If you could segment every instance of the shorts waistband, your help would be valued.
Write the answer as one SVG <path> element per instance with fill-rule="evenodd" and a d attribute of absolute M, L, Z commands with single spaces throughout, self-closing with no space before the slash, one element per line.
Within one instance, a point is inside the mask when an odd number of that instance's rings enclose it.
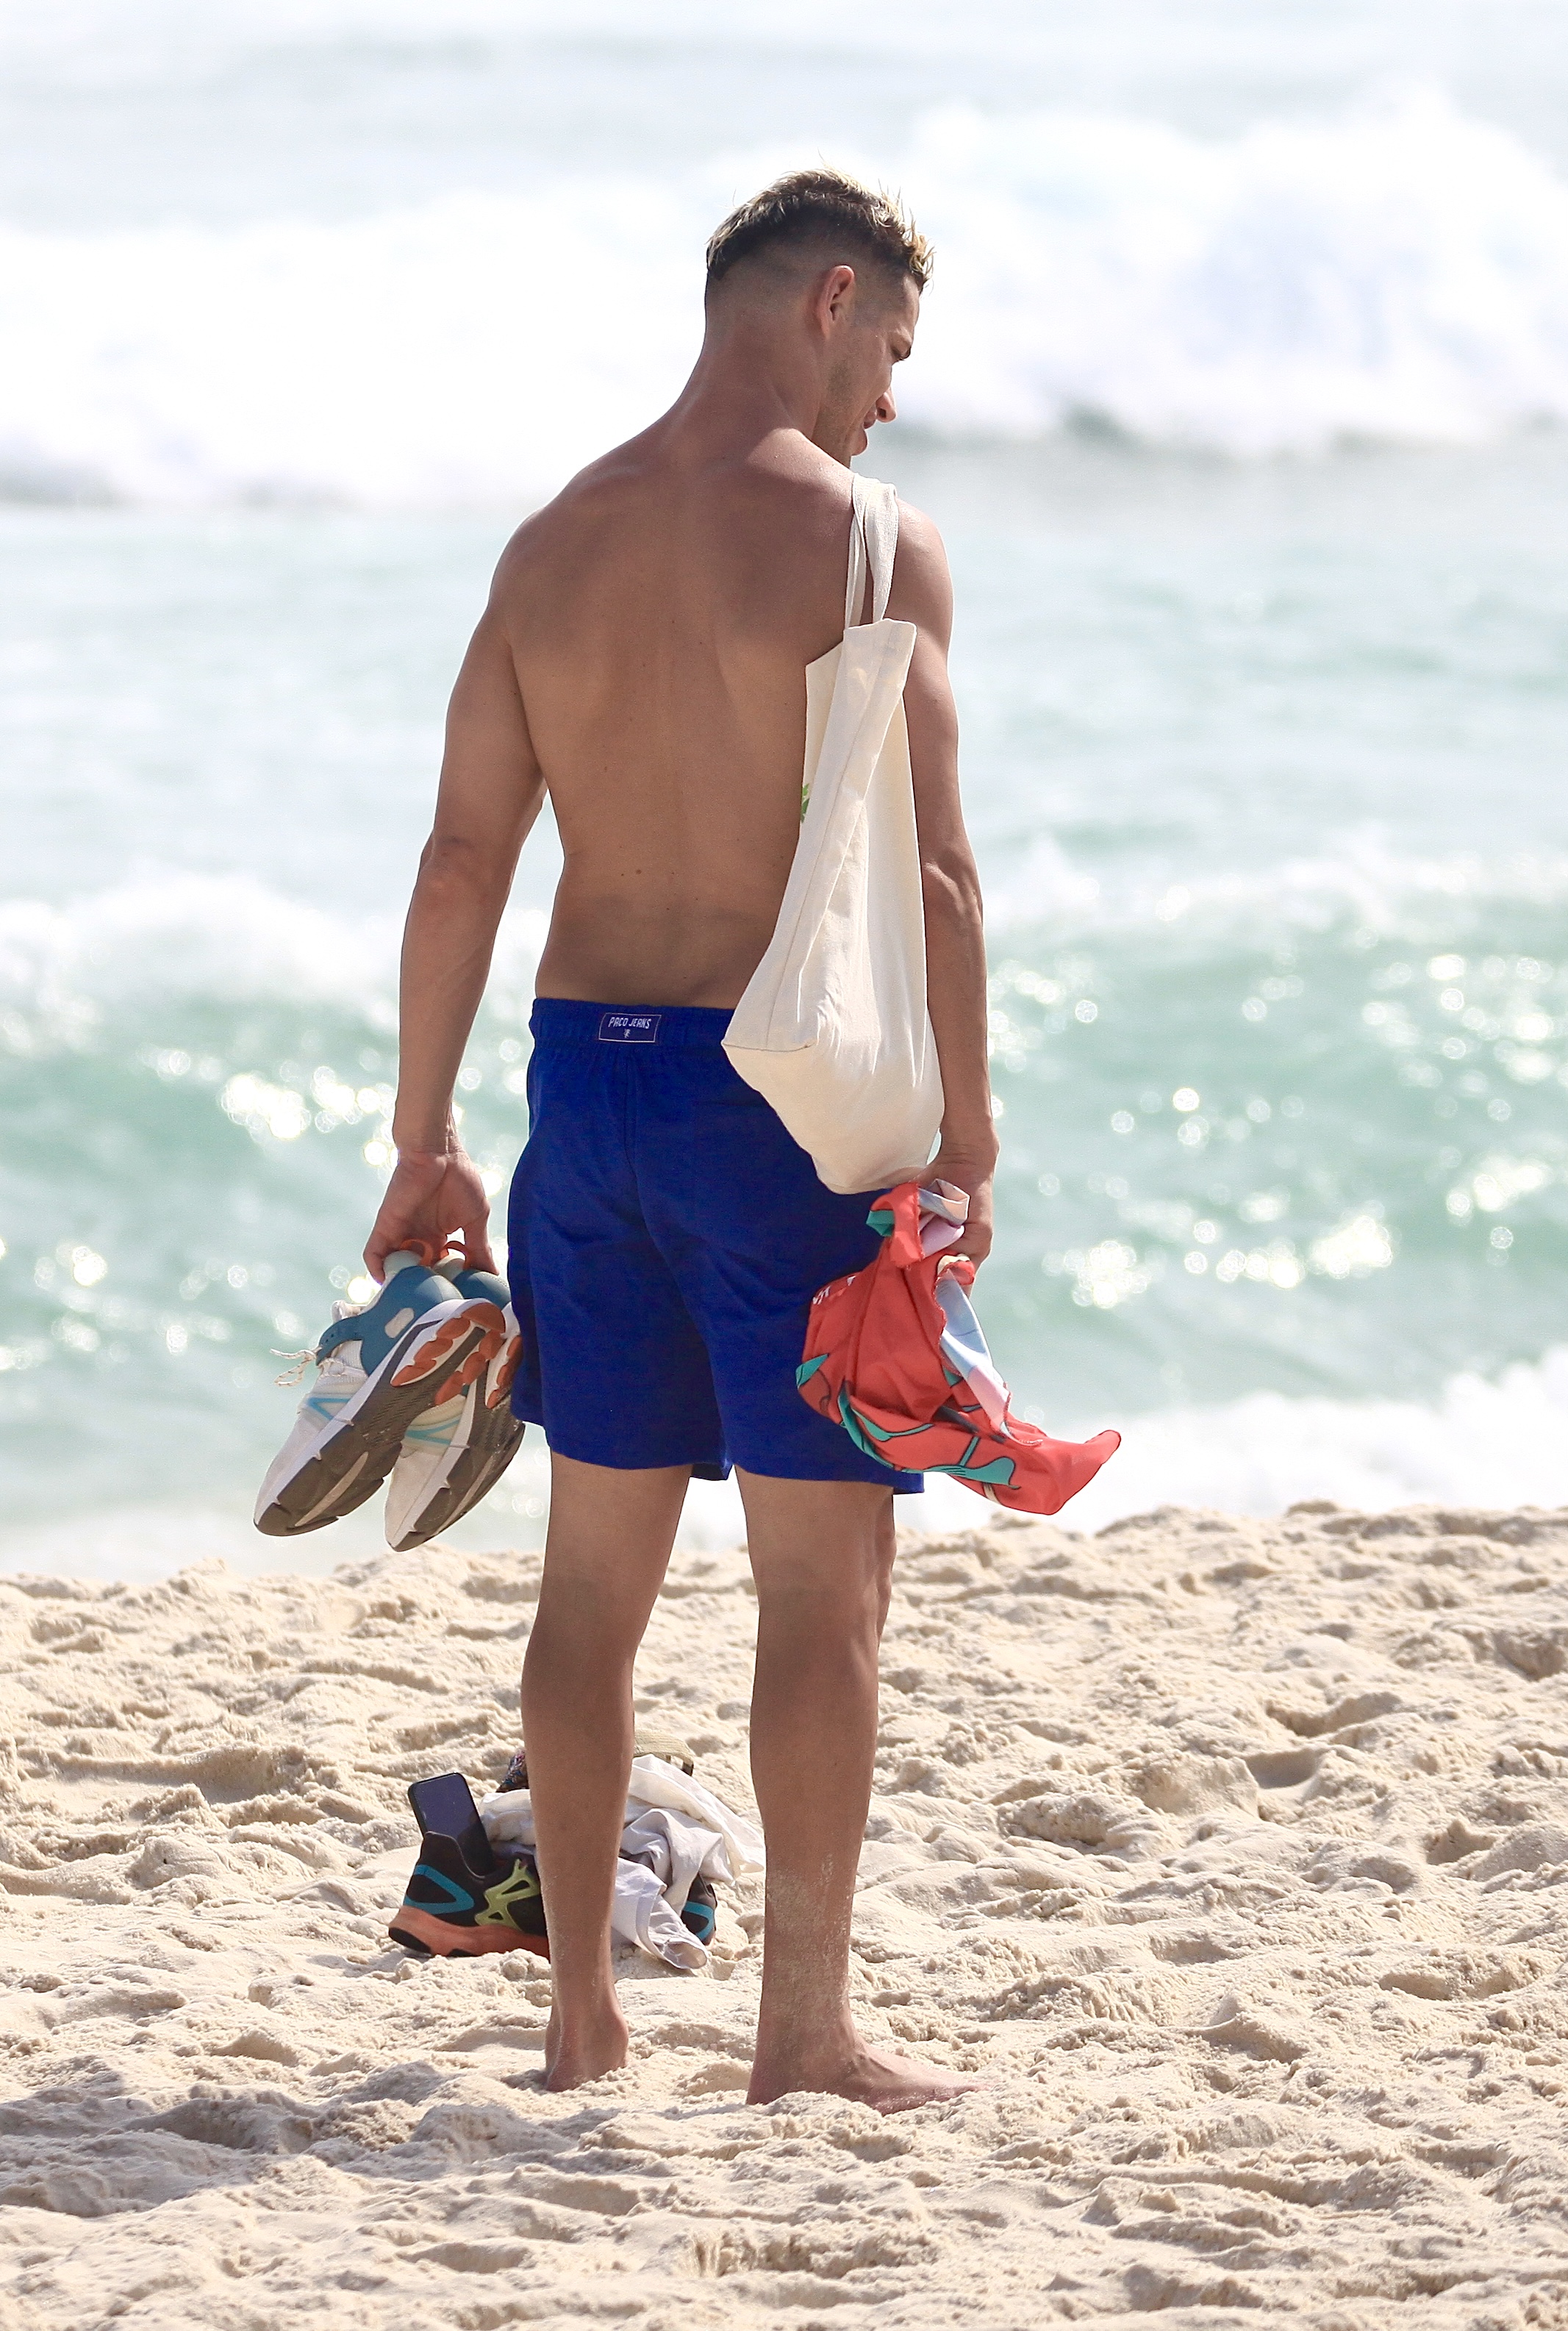
<path fill-rule="evenodd" d="M 733 1015 L 733 1008 L 615 1004 L 556 998 L 536 998 L 529 1026 L 536 1044 L 564 1047 L 600 1046 L 620 1050 L 638 1047 L 718 1049 Z"/>

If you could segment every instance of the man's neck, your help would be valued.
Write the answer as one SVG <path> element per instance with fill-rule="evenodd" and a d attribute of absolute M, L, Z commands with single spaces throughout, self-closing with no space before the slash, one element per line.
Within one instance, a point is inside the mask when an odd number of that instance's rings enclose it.
<path fill-rule="evenodd" d="M 689 379 L 658 427 L 673 451 L 698 460 L 743 460 L 770 439 L 794 436 L 814 443 L 813 431 L 822 406 L 819 368 L 783 334 L 738 320 L 717 334 L 710 329 Z"/>

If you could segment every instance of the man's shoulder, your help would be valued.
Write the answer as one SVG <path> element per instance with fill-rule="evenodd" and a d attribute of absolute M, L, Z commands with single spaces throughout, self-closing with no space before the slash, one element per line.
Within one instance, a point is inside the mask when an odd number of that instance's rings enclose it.
<path fill-rule="evenodd" d="M 505 547 L 497 574 L 498 589 L 521 589 L 559 566 L 572 566 L 601 547 L 606 536 L 645 528 L 662 539 L 669 520 L 685 506 L 698 509 L 723 532 L 731 525 L 742 535 L 756 529 L 776 548 L 798 528 L 802 539 L 831 538 L 848 519 L 849 477 L 844 469 L 802 439 L 798 449 L 761 449 L 750 457 L 697 463 L 671 457 L 656 428 L 603 454 L 574 475 L 553 498 L 522 521 Z"/>
<path fill-rule="evenodd" d="M 502 555 L 501 572 L 520 571 L 595 526 L 616 518 L 633 497 L 648 466 L 633 458 L 631 447 L 623 447 L 605 454 L 578 471 L 547 501 L 526 517 L 514 531 Z"/>
<path fill-rule="evenodd" d="M 898 537 L 888 613 L 946 639 L 952 621 L 952 585 L 945 544 L 937 527 L 927 514 L 900 498 Z"/>
<path fill-rule="evenodd" d="M 946 547 L 940 532 L 931 516 L 899 495 L 898 500 L 898 547 L 900 554 L 908 552 L 911 558 L 924 566 L 940 566 L 945 571 L 946 563 Z"/>

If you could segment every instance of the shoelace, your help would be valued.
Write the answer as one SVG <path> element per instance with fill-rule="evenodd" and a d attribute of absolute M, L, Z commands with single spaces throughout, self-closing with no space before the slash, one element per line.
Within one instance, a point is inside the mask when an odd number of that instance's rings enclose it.
<path fill-rule="evenodd" d="M 271 1355 L 290 1362 L 290 1365 L 273 1379 L 280 1388 L 292 1388 L 301 1384 L 310 1364 L 325 1365 L 318 1361 L 318 1346 L 290 1351 L 274 1348 Z M 330 1323 L 335 1324 L 347 1318 L 357 1316 L 371 1308 L 369 1304 L 356 1305 L 341 1299 L 333 1301 Z"/>
<path fill-rule="evenodd" d="M 365 1382 L 365 1372 L 356 1358 L 349 1359 L 346 1347 L 336 1347 L 321 1364 L 316 1384 L 305 1404 L 328 1420 L 348 1401 Z M 351 1348 L 356 1353 L 359 1347 L 356 1346 Z"/>

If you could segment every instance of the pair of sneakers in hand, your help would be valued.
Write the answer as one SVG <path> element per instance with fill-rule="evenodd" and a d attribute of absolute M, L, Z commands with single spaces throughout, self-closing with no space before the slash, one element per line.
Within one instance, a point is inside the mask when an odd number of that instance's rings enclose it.
<path fill-rule="evenodd" d="M 363 1504 L 391 1473 L 385 1517 L 387 1543 L 399 1551 L 421 1545 L 468 1512 L 501 1477 L 523 1440 L 524 1427 L 510 1413 L 509 1392 L 518 1356 L 518 1331 L 505 1282 L 494 1274 L 468 1268 L 460 1255 L 436 1259 L 423 1248 L 390 1256 L 381 1293 L 367 1306 L 334 1305 L 334 1318 L 315 1349 L 316 1380 L 261 1489 L 255 1526 L 269 1536 L 291 1537 L 318 1528 Z"/>

